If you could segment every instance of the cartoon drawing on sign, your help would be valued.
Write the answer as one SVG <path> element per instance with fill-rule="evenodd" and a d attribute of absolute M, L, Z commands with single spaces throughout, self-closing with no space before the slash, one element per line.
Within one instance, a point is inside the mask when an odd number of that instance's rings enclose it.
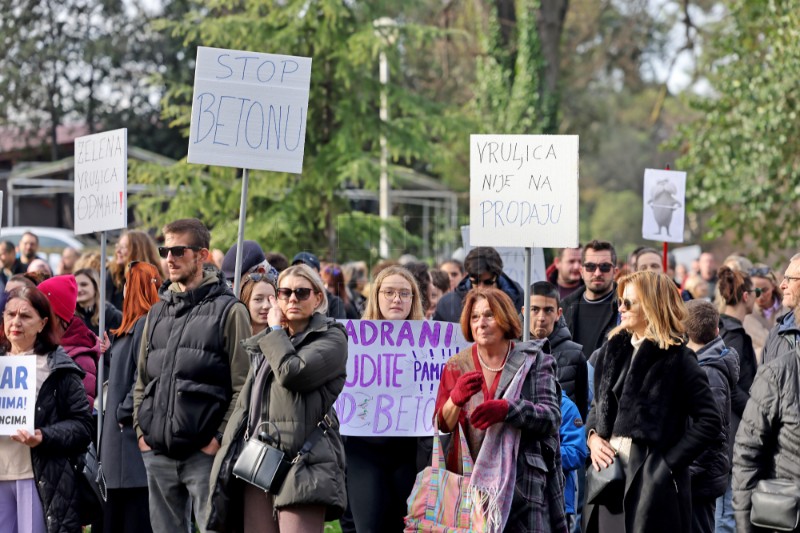
<path fill-rule="evenodd" d="M 648 204 L 652 209 L 653 216 L 658 228 L 657 235 L 661 235 L 662 228 L 666 231 L 666 235 L 670 236 L 670 227 L 673 218 L 673 214 L 678 208 L 682 207 L 682 203 L 677 198 L 678 191 L 676 186 L 667 179 L 663 179 L 658 181 L 651 191 L 651 195 Z"/>

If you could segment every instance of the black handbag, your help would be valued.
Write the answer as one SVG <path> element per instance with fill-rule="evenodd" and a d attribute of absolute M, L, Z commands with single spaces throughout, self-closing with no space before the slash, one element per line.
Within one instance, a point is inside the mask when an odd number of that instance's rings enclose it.
<path fill-rule="evenodd" d="M 800 482 L 784 479 L 760 480 L 751 496 L 751 505 L 750 520 L 751 524 L 758 527 L 781 531 L 798 531 L 800 523 Z"/>
<path fill-rule="evenodd" d="M 74 458 L 72 465 L 76 473 L 75 479 L 80 519 L 83 526 L 92 523 L 102 516 L 105 502 L 107 497 L 105 479 L 94 443 L 90 443 L 86 452 Z"/>
<path fill-rule="evenodd" d="M 263 431 L 247 439 L 245 445 L 233 467 L 233 475 L 273 495 L 278 493 L 292 466 L 300 461 L 327 432 L 331 426 L 329 417 L 325 415 L 309 436 L 296 456 L 290 462 L 286 457 L 285 453 L 280 449 L 280 433 L 276 431 L 277 439 L 273 438 L 267 431 Z M 263 426 L 275 426 L 272 422 L 267 421 L 257 425 L 256 432 Z"/>
<path fill-rule="evenodd" d="M 612 505 L 619 505 L 622 501 L 624 493 L 625 477 L 623 466 L 619 458 L 616 458 L 609 466 L 598 471 L 592 466 L 589 467 L 586 477 L 586 502 L 590 504 L 607 506 Z"/>

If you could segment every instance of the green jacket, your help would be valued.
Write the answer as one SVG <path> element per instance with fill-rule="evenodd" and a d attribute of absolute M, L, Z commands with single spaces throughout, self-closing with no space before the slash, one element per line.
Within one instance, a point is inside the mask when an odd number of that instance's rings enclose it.
<path fill-rule="evenodd" d="M 257 424 L 250 422 L 250 405 L 258 403 L 267 395 L 262 420 L 269 420 L 274 426 L 269 427 L 270 434 L 280 433 L 281 448 L 290 460 L 294 457 L 322 417 L 327 413 L 332 422 L 332 428 L 301 461 L 292 467 L 279 493 L 273 497 L 275 509 L 301 504 L 326 505 L 326 521 L 338 518 L 346 508 L 345 467 L 344 449 L 339 432 L 339 424 L 333 405 L 345 383 L 348 342 L 343 325 L 316 312 L 305 330 L 291 338 L 286 330 L 267 330 L 243 342 L 251 358 L 251 367 L 224 434 L 222 447 L 216 456 L 211 474 L 208 528 L 220 532 L 241 531 L 243 481 L 233 477 L 232 469 L 244 444 L 244 438 L 250 427 Z M 270 364 L 263 388 L 257 391 L 253 386 L 264 363 Z"/>

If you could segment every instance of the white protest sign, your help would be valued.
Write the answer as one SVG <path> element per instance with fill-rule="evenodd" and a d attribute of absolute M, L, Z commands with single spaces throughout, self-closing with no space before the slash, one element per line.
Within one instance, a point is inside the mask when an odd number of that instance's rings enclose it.
<path fill-rule="evenodd" d="M 576 247 L 578 243 L 578 136 L 570 135 L 470 135 L 470 221 L 472 245 L 500 247 Z"/>
<path fill-rule="evenodd" d="M 340 421 L 342 435 L 365 436 L 429 436 L 433 434 L 433 415 L 442 370 L 448 359 L 469 345 L 462 336 L 459 324 L 446 322 L 418 321 L 347 320 L 342 322 L 347 330 L 349 344 L 346 383 L 335 404 Z"/>
<path fill-rule="evenodd" d="M 75 138 L 74 175 L 74 234 L 82 234 L 127 228 L 127 128 Z"/>
<path fill-rule="evenodd" d="M 679 243 L 684 242 L 685 199 L 686 172 L 652 169 L 645 169 L 643 195 L 643 210 L 642 231 L 643 239 Z"/>
<path fill-rule="evenodd" d="M 198 47 L 197 54 L 188 155 L 187 161 L 193 163 L 296 173 L 302 173 L 302 168 L 311 71 L 311 58 L 202 47 Z"/>
<path fill-rule="evenodd" d="M 525 280 L 525 253 L 523 248 L 503 247 L 495 247 L 503 262 L 503 272 L 520 285 L 524 290 Z M 534 247 L 532 251 L 531 268 L 531 282 L 542 281 L 546 281 L 546 269 L 543 248 Z M 463 246 L 465 253 L 469 253 L 473 248 L 470 238 L 470 226 L 462 226 L 461 229 Z"/>
<path fill-rule="evenodd" d="M 13 356 L 6 356 L 0 357 L 0 435 L 10 436 L 16 434 L 17 430 L 24 429 L 33 435 L 34 429 L 36 382 L 36 357 L 27 355 Z"/>

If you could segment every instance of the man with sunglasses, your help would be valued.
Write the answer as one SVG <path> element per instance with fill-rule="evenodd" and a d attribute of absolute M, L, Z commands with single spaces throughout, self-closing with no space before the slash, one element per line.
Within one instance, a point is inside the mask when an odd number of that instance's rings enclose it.
<path fill-rule="evenodd" d="M 460 281 L 455 290 L 443 295 L 437 305 L 433 316 L 433 320 L 459 323 L 465 297 L 469 290 L 477 286 L 494 287 L 499 289 L 506 293 L 512 300 L 516 309 L 521 309 L 524 304 L 524 293 L 520 285 L 503 272 L 503 262 L 498 252 L 493 247 L 475 247 L 465 257 L 464 265 L 467 275 Z"/>
<path fill-rule="evenodd" d="M 203 267 L 209 256 L 210 233 L 198 219 L 181 219 L 163 227 L 165 241 L 158 253 L 166 260 L 171 283 L 160 288 L 160 300 L 149 311 L 139 352 L 138 377 L 134 389 L 134 426 L 147 471 L 151 522 L 154 531 L 190 531 L 192 509 L 201 532 L 205 532 L 211 468 L 229 418 L 249 369 L 249 357 L 240 343 L 251 335 L 250 319 L 245 306 L 235 298 L 221 273 L 204 272 Z"/>
<path fill-rule="evenodd" d="M 605 342 L 607 334 L 620 321 L 616 295 L 616 284 L 614 280 L 616 272 L 616 252 L 612 244 L 606 241 L 593 240 L 585 245 L 583 252 L 582 276 L 585 285 L 563 300 L 564 318 L 575 342 L 582 345 L 584 354 L 587 358 Z"/>

